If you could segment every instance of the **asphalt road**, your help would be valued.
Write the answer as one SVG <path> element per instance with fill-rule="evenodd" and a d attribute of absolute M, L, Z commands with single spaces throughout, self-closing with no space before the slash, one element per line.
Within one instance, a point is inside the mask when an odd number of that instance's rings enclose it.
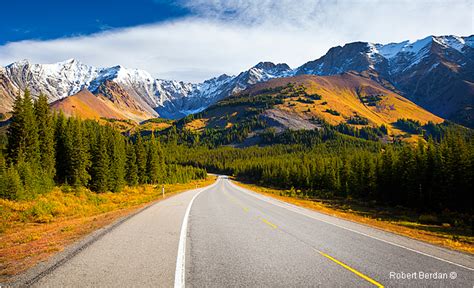
<path fill-rule="evenodd" d="M 438 247 L 284 203 L 238 187 L 223 176 L 216 183 L 204 189 L 199 189 L 180 194 L 157 204 L 133 217 L 84 250 L 35 284 L 39 287 L 168 287 L 184 285 L 191 287 L 370 287 L 379 286 L 402 287 L 474 287 L 474 257 Z"/>
<path fill-rule="evenodd" d="M 86 248 L 74 257 L 34 284 L 33 287 L 173 287 L 176 264 L 176 258 L 181 227 L 184 214 L 192 197 L 203 189 L 198 189 L 176 195 L 158 203 L 131 218 Z"/>

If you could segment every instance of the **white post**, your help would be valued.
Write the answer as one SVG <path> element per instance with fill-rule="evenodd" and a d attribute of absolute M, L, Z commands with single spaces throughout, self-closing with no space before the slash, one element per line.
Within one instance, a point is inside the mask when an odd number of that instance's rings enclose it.
<path fill-rule="evenodd" d="M 162 186 L 162 196 L 164 199 L 165 195 L 165 192 L 164 183 Z"/>

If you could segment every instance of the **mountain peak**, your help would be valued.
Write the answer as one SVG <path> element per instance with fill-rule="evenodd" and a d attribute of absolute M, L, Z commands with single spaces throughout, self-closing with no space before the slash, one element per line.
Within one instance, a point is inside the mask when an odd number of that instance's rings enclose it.
<path fill-rule="evenodd" d="M 265 70 L 271 70 L 275 69 L 280 70 L 290 70 L 291 68 L 285 63 L 280 63 L 276 64 L 272 62 L 266 61 L 262 62 L 260 62 L 256 65 L 251 68 L 255 68 Z"/>
<path fill-rule="evenodd" d="M 30 65 L 31 64 L 29 60 L 27 59 L 23 59 L 9 64 L 5 67 L 14 67 Z"/>

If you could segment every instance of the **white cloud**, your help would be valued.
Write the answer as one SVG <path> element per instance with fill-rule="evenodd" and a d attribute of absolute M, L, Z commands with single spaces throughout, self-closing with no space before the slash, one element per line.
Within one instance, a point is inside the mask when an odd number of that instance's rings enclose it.
<path fill-rule="evenodd" d="M 0 65 L 26 58 L 38 63 L 50 63 L 74 57 L 85 63 L 98 66 L 122 65 L 146 70 L 160 78 L 193 81 L 200 81 L 222 73 L 235 74 L 261 61 L 285 62 L 294 67 L 321 56 L 331 47 L 353 41 L 366 41 L 384 43 L 408 39 L 413 40 L 430 35 L 443 35 L 448 34 L 467 35 L 473 32 L 473 2 L 469 0 L 457 1 L 380 1 L 376 0 L 358 1 L 339 1 L 335 2 L 302 0 L 298 1 L 244 0 L 237 1 L 213 0 L 183 0 L 180 4 L 191 10 L 195 16 L 170 22 L 109 31 L 93 35 L 45 41 L 24 41 L 10 43 L 0 47 Z"/>

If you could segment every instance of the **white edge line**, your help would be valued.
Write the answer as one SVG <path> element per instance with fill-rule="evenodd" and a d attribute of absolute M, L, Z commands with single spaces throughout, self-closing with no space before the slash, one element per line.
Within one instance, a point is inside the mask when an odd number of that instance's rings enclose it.
<path fill-rule="evenodd" d="M 197 192 L 193 197 L 189 203 L 185 213 L 181 227 L 180 236 L 178 247 L 175 275 L 174 288 L 181 288 L 185 287 L 185 256 L 186 248 L 187 228 L 188 220 L 191 208 L 194 201 L 199 194 L 215 185 L 219 179 L 216 182 L 209 186 L 201 189 L 201 191 Z"/>
<path fill-rule="evenodd" d="M 359 231 L 326 221 L 301 212 L 294 209 L 290 204 L 284 203 L 289 206 L 285 206 L 266 199 L 259 195 L 259 196 L 253 194 L 254 192 L 250 193 L 243 188 L 229 181 L 232 185 L 248 195 L 249 195 L 263 201 L 273 205 L 281 207 L 293 212 L 331 225 L 353 232 L 373 239 L 381 241 L 385 243 L 405 249 L 413 252 L 445 262 L 474 272 L 474 269 L 442 258 L 425 253 L 393 242 L 386 240 L 373 236 L 367 234 Z"/>

